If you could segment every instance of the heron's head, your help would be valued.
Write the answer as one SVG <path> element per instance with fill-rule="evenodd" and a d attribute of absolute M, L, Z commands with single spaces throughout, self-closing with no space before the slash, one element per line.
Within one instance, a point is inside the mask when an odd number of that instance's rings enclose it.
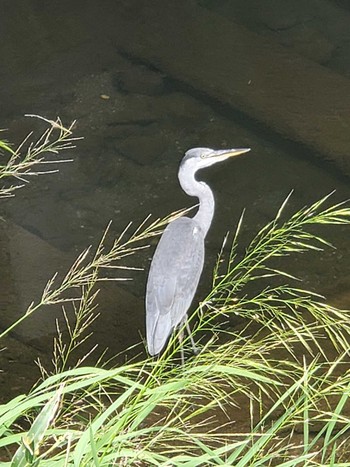
<path fill-rule="evenodd" d="M 209 148 L 193 148 L 187 151 L 180 165 L 186 165 L 186 167 L 192 167 L 195 171 L 203 168 L 208 167 L 214 164 L 225 160 L 231 157 L 234 157 L 247 152 L 250 151 L 250 148 L 229 149 L 223 150 L 216 150 Z"/>

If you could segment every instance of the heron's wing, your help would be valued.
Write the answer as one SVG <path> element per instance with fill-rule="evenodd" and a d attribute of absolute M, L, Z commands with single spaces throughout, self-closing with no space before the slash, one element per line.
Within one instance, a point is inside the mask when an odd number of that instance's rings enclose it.
<path fill-rule="evenodd" d="M 204 259 L 204 235 L 198 223 L 193 219 L 182 217 L 169 224 L 162 235 L 153 258 L 148 279 L 146 295 L 146 321 L 147 343 L 150 354 L 155 355 L 161 351 L 174 327 L 178 325 L 186 313 L 193 299 L 203 267 Z"/>

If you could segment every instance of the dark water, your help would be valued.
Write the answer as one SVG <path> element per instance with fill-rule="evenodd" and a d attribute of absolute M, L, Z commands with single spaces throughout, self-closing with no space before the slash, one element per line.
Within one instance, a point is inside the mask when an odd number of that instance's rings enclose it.
<path fill-rule="evenodd" d="M 61 2 L 25 1 L 15 4 L 4 1 L 0 20 L 2 45 L 0 127 L 7 128 L 6 138 L 17 143 L 31 130 L 40 131 L 44 128 L 39 122 L 23 117 L 26 112 L 54 119 L 58 114 L 66 125 L 77 119 L 76 135 L 85 137 L 67 156 L 74 158 L 74 163 L 61 166 L 59 174 L 44 176 L 34 180 L 13 199 L 1 202 L 2 217 L 11 224 L 10 239 L 4 234 L 4 285 L 1 289 L 2 302 L 6 303 L 3 327 L 24 310 L 33 297 L 37 297 L 45 282 L 57 270 L 64 270 L 80 251 L 91 244 L 96 246 L 107 223 L 112 219 L 111 236 L 118 234 L 130 220 L 139 224 L 150 212 L 157 218 L 195 202 L 182 193 L 177 181 L 177 167 L 185 150 L 193 146 L 226 147 L 251 147 L 252 151 L 244 157 L 212 168 L 202 175 L 214 189 L 217 206 L 215 219 L 208 237 L 206 268 L 199 294 L 204 293 L 210 282 L 210 271 L 225 232 L 234 228 L 242 210 L 246 208 L 246 222 L 243 232 L 245 241 L 273 217 L 287 195 L 292 189 L 291 209 L 297 209 L 335 190 L 334 201 L 349 198 L 350 190 L 347 175 L 335 162 L 331 165 L 291 135 L 280 135 L 262 119 L 258 121 L 245 116 L 197 90 L 195 81 L 189 85 L 163 71 L 159 65 L 135 60 L 118 50 L 118 28 L 130 29 L 127 15 L 122 15 L 126 2 L 107 1 Z M 350 71 L 347 29 L 348 13 L 334 3 L 290 2 L 281 15 L 279 2 L 266 2 L 263 12 L 258 2 L 208 2 L 199 2 L 211 14 L 222 15 L 316 63 L 346 77 Z M 145 271 L 132 273 L 133 280 L 122 287 L 117 284 L 106 287 L 101 299 L 102 317 L 95 336 L 96 340 L 117 352 L 139 341 L 139 330 L 143 334 L 143 295 L 151 251 L 134 258 L 133 265 L 145 267 Z M 338 248 L 297 261 L 290 260 L 291 271 L 303 277 L 307 286 L 332 293 L 344 293 L 349 282 L 348 230 L 340 227 L 324 233 Z M 40 319 L 14 335 L 15 339 L 32 346 L 33 354 L 50 351 L 54 329 L 50 317 L 44 327 Z M 21 363 L 25 349 L 15 358 Z M 134 16 L 139 13 L 135 3 Z"/>

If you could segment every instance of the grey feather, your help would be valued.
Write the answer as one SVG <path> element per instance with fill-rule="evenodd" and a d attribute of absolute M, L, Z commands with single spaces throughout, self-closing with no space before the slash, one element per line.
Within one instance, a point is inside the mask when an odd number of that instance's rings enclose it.
<path fill-rule="evenodd" d="M 164 346 L 168 337 L 174 328 L 180 323 L 190 306 L 197 288 L 204 262 L 204 236 L 201 228 L 194 219 L 182 217 L 169 224 L 165 230 L 156 250 L 151 266 L 147 285 L 146 302 L 146 319 L 147 341 L 150 354 L 155 355 L 159 353 Z M 184 257 L 191 260 L 184 262 Z"/>

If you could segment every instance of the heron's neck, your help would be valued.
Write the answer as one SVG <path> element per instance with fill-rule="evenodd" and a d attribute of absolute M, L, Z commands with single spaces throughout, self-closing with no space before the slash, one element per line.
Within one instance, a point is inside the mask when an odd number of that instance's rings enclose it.
<path fill-rule="evenodd" d="M 195 177 L 195 173 L 186 172 L 180 168 L 179 173 L 179 178 L 180 184 L 183 190 L 190 196 L 196 196 L 199 200 L 199 209 L 197 213 L 194 218 L 199 224 L 203 230 L 204 236 L 206 236 L 211 224 L 214 213 L 215 203 L 213 194 L 209 186 L 205 183 L 201 181 L 197 181 Z"/>

